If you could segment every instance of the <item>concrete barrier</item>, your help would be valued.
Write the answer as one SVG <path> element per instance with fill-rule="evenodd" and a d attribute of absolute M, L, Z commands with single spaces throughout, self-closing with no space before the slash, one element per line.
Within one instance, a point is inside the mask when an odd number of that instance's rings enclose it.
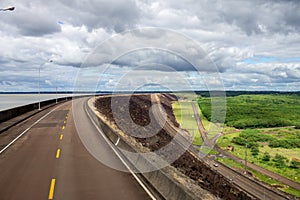
<path fill-rule="evenodd" d="M 186 200 L 209 199 L 217 199 L 207 191 L 203 189 L 196 185 L 193 186 L 198 189 L 193 191 L 181 183 L 175 180 L 171 175 L 176 173 L 176 169 L 170 166 L 169 166 L 162 169 L 150 172 L 144 173 L 139 173 L 147 182 L 151 188 L 154 188 L 158 195 L 164 199 L 176 200 L 180 200 L 184 199 Z M 117 147 L 125 150 L 133 152 L 137 152 L 134 147 L 119 134 L 108 125 L 104 120 L 100 118 L 99 114 L 95 107 L 93 103 L 94 99 L 90 99 L 86 104 L 86 110 L 92 118 L 92 119 L 112 143 L 116 144 L 117 140 L 119 140 Z M 142 156 L 138 158 L 138 162 L 144 162 L 144 165 L 153 165 L 147 160 Z M 132 165 L 130 166 L 134 168 L 134 163 L 131 163 L 129 159 L 124 158 Z"/>
<path fill-rule="evenodd" d="M 39 105 L 38 101 L 37 103 L 34 103 L 22 106 L 17 107 L 2 111 L 0 111 L 0 123 L 8 120 L 26 113 L 31 111 L 34 110 L 38 109 Z M 41 101 L 40 103 L 41 107 L 44 107 L 49 105 L 54 104 L 56 103 L 56 99 L 50 99 L 52 100 Z M 57 100 L 58 102 L 65 101 L 66 99 L 70 99 L 73 97 L 66 97 L 62 98 L 58 98 Z"/>

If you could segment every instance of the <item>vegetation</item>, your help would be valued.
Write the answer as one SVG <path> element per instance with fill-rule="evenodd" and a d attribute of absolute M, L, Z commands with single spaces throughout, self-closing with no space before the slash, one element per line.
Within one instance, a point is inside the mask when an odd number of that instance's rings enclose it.
<path fill-rule="evenodd" d="M 250 169 L 248 169 L 253 175 L 254 176 L 261 181 L 262 181 L 271 185 L 275 185 L 280 187 L 278 189 L 283 191 L 289 194 L 291 194 L 297 197 L 300 197 L 300 191 L 297 190 L 281 183 L 262 174 L 254 170 Z M 234 160 L 227 158 L 217 158 L 218 161 L 228 166 L 236 169 L 240 171 L 243 170 L 244 170 L 244 166 L 239 163 L 234 161 Z M 236 177 L 230 177 L 234 179 Z"/>
<path fill-rule="evenodd" d="M 191 107 L 191 102 L 185 101 L 179 101 L 181 102 L 176 102 L 172 104 L 174 114 L 177 120 L 181 127 L 187 130 L 192 134 L 193 134 L 194 138 L 193 144 L 196 145 L 201 146 L 203 142 L 197 126 L 197 124 L 193 114 L 192 105 Z"/>
<path fill-rule="evenodd" d="M 292 140 L 292 138 L 299 138 L 300 130 L 293 128 L 277 128 L 275 129 L 263 129 L 259 130 L 255 129 L 246 129 L 240 132 L 225 135 L 218 139 L 217 145 L 222 148 L 226 148 L 229 146 L 233 146 L 235 150 L 231 153 L 243 159 L 245 158 L 246 154 L 246 143 L 248 152 L 247 157 L 248 161 L 269 170 L 279 174 L 297 182 L 300 183 L 299 176 L 300 178 L 300 163 L 297 161 L 300 161 L 300 148 L 286 148 L 286 146 L 278 147 L 275 148 L 270 146 L 270 143 L 274 141 L 288 140 Z"/>
<path fill-rule="evenodd" d="M 296 182 L 300 183 L 300 123 L 299 119 L 300 113 L 300 94 L 260 94 L 248 95 L 233 96 L 227 97 L 227 109 L 214 105 L 219 112 L 219 116 L 215 116 L 212 120 L 211 105 L 211 99 L 207 97 L 202 97 L 197 100 L 204 116 L 209 120 L 216 123 L 222 123 L 222 115 L 226 114 L 225 123 L 227 128 L 224 133 L 230 133 L 224 135 L 218 139 L 217 143 L 219 147 L 225 149 L 229 146 L 233 146 L 232 154 L 243 159 L 247 156 L 247 161 L 279 174 Z M 281 187 L 280 189 L 296 196 L 300 197 L 300 192 L 286 186 L 268 177 L 251 170 L 254 176 L 267 183 L 277 185 Z M 229 161 L 225 159 L 219 161 L 226 163 L 230 163 L 232 167 L 243 168 L 240 164 L 233 161 Z M 214 97 L 214 102 L 218 101 L 218 97 Z"/>
<path fill-rule="evenodd" d="M 278 94 L 270 94 L 268 95 L 243 95 L 231 97 L 227 97 L 227 109 L 223 108 L 217 108 L 220 112 L 220 117 L 216 116 L 215 119 L 212 119 L 211 106 L 211 99 L 206 97 L 198 99 L 198 103 L 205 117 L 209 120 L 215 122 L 222 122 L 222 115 L 226 114 L 225 125 L 231 126 L 242 129 L 245 128 L 261 128 L 274 127 L 293 126 L 300 127 L 299 117 L 300 115 L 300 96 L 295 94 L 286 95 Z"/>
<path fill-rule="evenodd" d="M 261 160 L 266 162 L 270 161 L 271 156 L 270 155 L 268 152 L 266 152 L 263 154 L 263 158 L 262 156 Z"/>
<path fill-rule="evenodd" d="M 282 139 L 277 139 L 276 134 L 274 137 L 270 134 L 263 134 L 259 131 L 254 129 L 246 129 L 240 133 L 238 137 L 233 137 L 232 142 L 239 145 L 244 145 L 245 147 L 246 143 L 250 149 L 251 147 L 251 150 L 258 151 L 253 149 L 259 149 L 257 148 L 259 144 L 256 142 L 263 142 L 268 143 L 269 147 L 274 148 L 285 148 L 289 149 L 296 148 L 300 148 L 300 133 L 294 133 L 294 134 L 290 136 L 287 133 L 286 138 Z"/>

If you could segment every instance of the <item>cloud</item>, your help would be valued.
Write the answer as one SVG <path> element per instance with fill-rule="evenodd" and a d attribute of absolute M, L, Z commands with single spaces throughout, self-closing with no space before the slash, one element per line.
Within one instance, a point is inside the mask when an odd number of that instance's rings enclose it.
<path fill-rule="evenodd" d="M 65 21 L 75 26 L 80 26 L 84 25 L 90 30 L 100 28 L 105 28 L 110 31 L 119 32 L 124 31 L 125 29 L 134 27 L 138 21 L 139 17 L 139 10 L 134 0 L 116 0 L 112 1 L 106 0 L 61 0 L 57 5 L 59 7 L 56 12 L 61 20 Z"/>
<path fill-rule="evenodd" d="M 16 10 L 12 12 L 2 12 L 0 19 L 0 71 L 0 91 L 18 90 L 36 90 L 37 72 L 40 66 L 47 70 L 56 69 L 53 73 L 47 71 L 42 74 L 44 80 L 49 80 L 48 85 L 43 81 L 43 88 L 53 89 L 56 77 L 66 72 L 70 75 L 65 75 L 57 81 L 61 89 L 66 85 L 70 89 L 77 72 L 80 67 L 98 46 L 117 34 L 133 29 L 142 27 L 161 27 L 177 32 L 193 39 L 203 50 L 201 57 L 207 55 L 218 68 L 227 89 L 262 89 L 299 90 L 300 20 L 300 1 L 266 0 L 241 1 L 229 0 L 225 2 L 221 0 L 189 0 L 179 1 L 118 0 L 114 1 L 102 0 L 60 0 L 50 1 L 32 0 L 14 2 Z M 111 55 L 116 55 L 111 69 L 102 76 L 103 80 L 98 83 L 107 89 L 113 87 L 122 74 L 138 67 L 139 77 L 133 77 L 129 84 L 134 84 L 135 80 L 141 83 L 143 74 L 172 73 L 171 68 L 183 75 L 189 74 L 188 80 L 196 87 L 203 79 L 194 75 L 193 66 L 187 62 L 192 59 L 202 59 L 197 57 L 198 53 L 189 43 L 180 41 L 176 38 L 169 38 L 157 31 L 135 31 L 136 37 L 140 38 L 134 43 L 124 37 L 121 42 L 107 46 L 101 51 L 101 55 L 89 60 L 91 65 L 101 68 L 111 61 Z M 139 50 L 120 55 L 114 54 L 114 49 L 119 52 L 124 49 L 137 46 L 138 42 L 156 46 L 167 43 L 157 38 L 168 38 L 168 43 L 176 50 L 187 52 L 188 56 L 176 55 L 172 52 L 161 50 L 147 49 Z M 86 77 L 85 84 L 94 79 Z M 50 59 L 54 59 L 53 64 L 46 63 Z M 169 76 L 168 81 L 176 84 Z M 210 71 L 203 67 L 202 72 Z M 203 62 L 201 66 L 206 66 L 207 62 Z"/>
<path fill-rule="evenodd" d="M 56 23 L 56 19 L 54 15 L 47 8 L 34 3 L 27 3 L 23 4 L 17 1 L 15 6 L 18 8 L 14 12 L 9 15 L 5 15 L 2 20 L 1 23 L 2 26 L 8 27 L 9 31 L 18 33 L 22 35 L 29 36 L 41 36 L 55 33 L 60 31 L 60 26 Z"/>

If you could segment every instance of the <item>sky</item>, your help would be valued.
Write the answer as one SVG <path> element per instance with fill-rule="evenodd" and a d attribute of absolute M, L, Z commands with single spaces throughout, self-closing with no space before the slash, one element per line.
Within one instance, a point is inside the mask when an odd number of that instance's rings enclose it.
<path fill-rule="evenodd" d="M 156 90 L 168 88 L 172 90 L 181 89 L 206 90 L 222 87 L 226 90 L 254 90 L 300 91 L 300 1 L 296 0 L 184 0 L 180 1 L 174 0 L 155 1 L 143 0 L 56 0 L 49 1 L 38 0 L 1 0 L 0 8 L 15 6 L 15 11 L 0 11 L 0 92 L 37 92 L 39 80 L 42 91 L 59 91 L 118 90 Z M 206 62 L 197 62 L 205 56 Z M 195 67 L 194 63 L 201 65 Z"/>

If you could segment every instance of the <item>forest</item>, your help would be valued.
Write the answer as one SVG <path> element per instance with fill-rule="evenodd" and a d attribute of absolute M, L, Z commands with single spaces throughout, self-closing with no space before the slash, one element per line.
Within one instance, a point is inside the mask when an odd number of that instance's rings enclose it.
<path fill-rule="evenodd" d="M 225 108 L 221 107 L 218 108 L 218 105 L 214 105 L 216 110 L 219 111 L 219 114 L 212 118 L 211 107 L 211 98 L 207 97 L 199 97 L 198 102 L 199 106 L 203 113 L 206 118 L 211 121 L 217 123 L 222 123 L 222 116 L 226 115 L 224 123 L 228 126 L 230 126 L 241 129 L 248 128 L 265 128 L 274 127 L 295 126 L 296 128 L 300 128 L 299 115 L 300 117 L 300 95 L 296 94 L 252 94 L 250 95 L 243 95 L 227 97 L 226 98 L 227 103 Z M 215 98 L 220 98 L 218 97 L 212 97 Z"/>

